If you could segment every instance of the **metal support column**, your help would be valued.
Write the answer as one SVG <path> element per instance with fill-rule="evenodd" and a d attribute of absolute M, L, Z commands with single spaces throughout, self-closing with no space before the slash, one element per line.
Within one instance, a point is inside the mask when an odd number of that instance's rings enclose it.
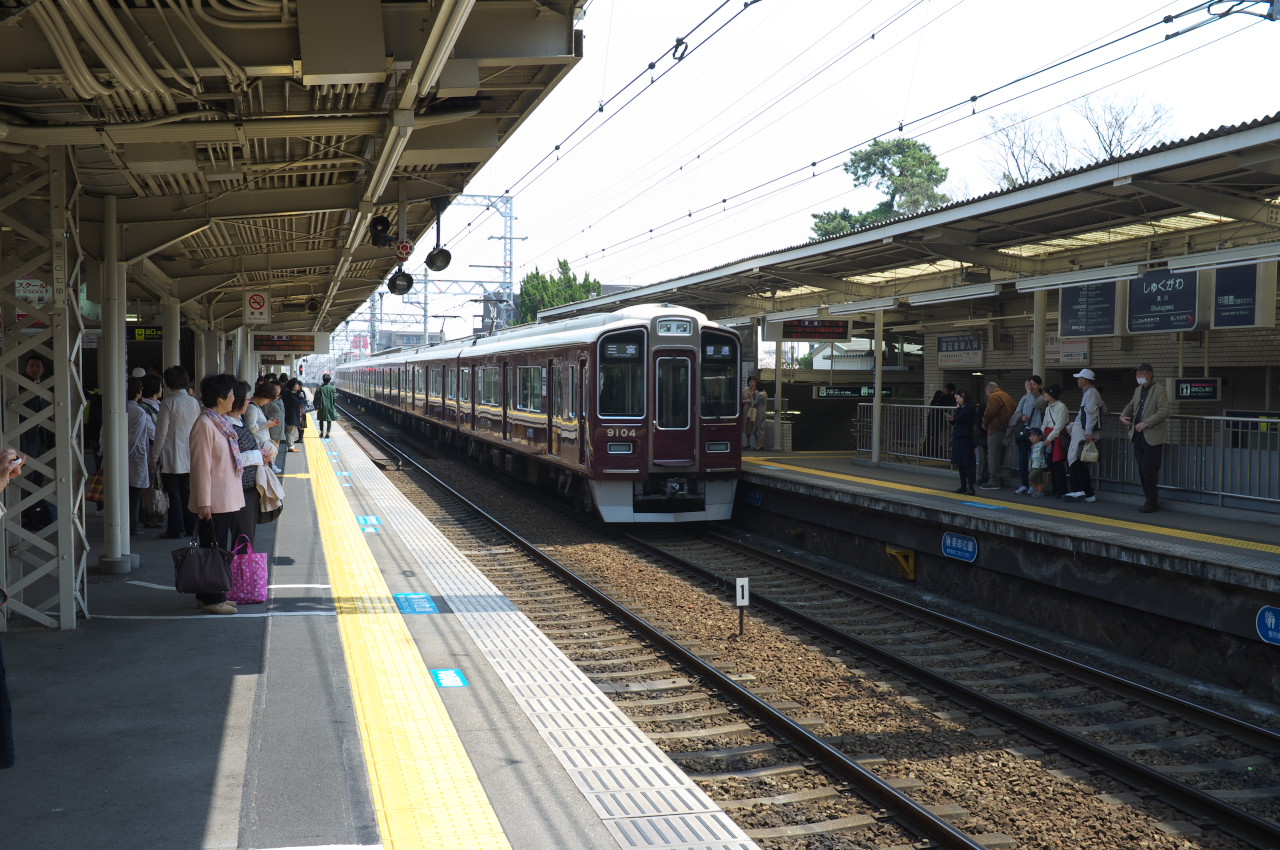
<path fill-rule="evenodd" d="M 1045 356 L 1047 300 L 1048 296 L 1047 291 L 1041 290 L 1033 293 L 1033 321 L 1031 345 L 1032 374 L 1044 376 L 1046 367 Z"/>
<path fill-rule="evenodd" d="M 129 550 L 127 415 L 125 409 L 125 376 L 126 268 L 118 261 L 120 229 L 117 224 L 117 200 L 114 195 L 104 196 L 104 222 L 102 227 L 103 261 L 103 296 L 101 348 L 102 368 L 103 427 L 102 436 L 104 501 L 104 549 L 99 559 L 99 569 L 106 574 L 128 574 L 137 561 Z"/>
<path fill-rule="evenodd" d="M 874 363 L 874 395 L 872 404 L 871 453 L 871 467 L 880 466 L 881 444 L 881 434 L 883 403 L 882 393 L 883 379 L 883 348 L 884 326 L 884 310 L 878 310 L 875 314 L 875 321 L 873 351 Z"/>
<path fill-rule="evenodd" d="M 160 299 L 162 314 L 162 370 L 175 365 L 180 365 L 180 348 L 182 321 L 180 300 L 175 297 L 165 296 Z"/>
<path fill-rule="evenodd" d="M 216 326 L 211 326 L 204 337 L 205 347 L 205 374 L 219 374 L 224 371 L 222 354 L 223 348 L 223 336 Z"/>
<path fill-rule="evenodd" d="M 772 449 L 779 452 L 782 447 L 782 403 L 783 347 L 783 343 L 779 340 L 775 345 L 775 400 L 774 423 L 772 438 Z"/>
<path fill-rule="evenodd" d="M 241 326 L 232 332 L 232 350 L 231 363 L 228 370 L 238 378 L 244 379 L 248 375 L 247 360 L 245 353 L 245 327 Z"/>

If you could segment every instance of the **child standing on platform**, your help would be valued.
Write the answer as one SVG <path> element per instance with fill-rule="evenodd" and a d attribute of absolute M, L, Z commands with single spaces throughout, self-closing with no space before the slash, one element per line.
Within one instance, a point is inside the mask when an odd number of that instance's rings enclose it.
<path fill-rule="evenodd" d="M 1029 474 L 1030 488 L 1029 495 L 1033 497 L 1044 497 L 1045 478 L 1048 472 L 1049 463 L 1045 451 L 1044 434 L 1041 428 L 1032 428 L 1028 431 L 1031 446 L 1029 463 L 1030 467 Z"/>

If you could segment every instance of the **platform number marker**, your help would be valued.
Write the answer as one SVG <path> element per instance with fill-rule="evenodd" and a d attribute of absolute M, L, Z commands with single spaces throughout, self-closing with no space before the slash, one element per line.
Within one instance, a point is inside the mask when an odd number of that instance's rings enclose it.
<path fill-rule="evenodd" d="M 740 577 L 736 579 L 736 594 L 735 603 L 739 611 L 739 636 L 744 635 L 745 625 L 745 612 L 750 603 L 749 578 L 745 577 Z"/>
<path fill-rule="evenodd" d="M 362 515 L 356 517 L 357 522 L 362 525 L 370 525 L 375 526 L 380 525 L 380 521 L 379 517 L 370 515 L 366 516 Z"/>
<path fill-rule="evenodd" d="M 975 538 L 954 532 L 945 532 L 942 538 L 941 546 L 943 555 L 947 557 L 971 563 L 976 560 L 978 553 L 978 544 Z"/>
<path fill-rule="evenodd" d="M 443 688 L 468 687 L 469 683 L 461 670 L 455 669 L 432 669 L 430 672 L 438 687 Z"/>

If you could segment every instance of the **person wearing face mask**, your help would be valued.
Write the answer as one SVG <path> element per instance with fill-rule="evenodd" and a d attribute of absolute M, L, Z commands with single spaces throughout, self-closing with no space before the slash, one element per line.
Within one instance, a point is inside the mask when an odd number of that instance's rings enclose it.
<path fill-rule="evenodd" d="M 1153 370 L 1150 364 L 1142 363 L 1134 368 L 1137 385 L 1132 398 L 1121 413 L 1120 422 L 1128 427 L 1128 434 L 1133 446 L 1135 462 L 1145 499 L 1139 510 L 1147 514 L 1158 510 L 1158 478 L 1163 456 L 1163 447 L 1167 440 L 1167 418 L 1170 412 L 1170 404 L 1165 386 L 1153 380 Z"/>

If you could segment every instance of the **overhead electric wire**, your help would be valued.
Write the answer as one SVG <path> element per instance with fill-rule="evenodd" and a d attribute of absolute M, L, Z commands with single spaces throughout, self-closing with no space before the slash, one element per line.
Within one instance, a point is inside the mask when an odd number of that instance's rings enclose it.
<path fill-rule="evenodd" d="M 977 114 L 978 110 L 973 106 L 977 101 L 1082 58 L 1093 54 L 1106 47 L 1118 44 L 1162 24 L 1166 24 L 1207 5 L 1202 3 L 1177 15 L 1167 15 L 1161 20 L 1098 46 L 1078 52 L 1067 58 L 1047 65 L 983 92 L 899 125 L 898 130 L 934 119 L 965 106 L 972 107 L 970 113 L 931 128 L 926 132 L 935 132 Z M 796 175 L 807 168 L 815 169 L 821 164 L 845 155 L 890 133 L 891 128 L 863 141 L 800 167 L 701 207 L 596 251 L 590 251 L 573 261 L 580 262 L 600 253 L 616 249 L 636 239 L 640 239 L 698 215 Z M 1168 41 L 1168 37 L 1160 41 L 1148 44 L 1124 54 L 984 108 L 983 112 L 996 108 L 1143 52 Z M 1210 23 L 1227 18 L 1230 13 L 1214 15 Z M 823 173 L 835 168 L 824 169 Z"/>

